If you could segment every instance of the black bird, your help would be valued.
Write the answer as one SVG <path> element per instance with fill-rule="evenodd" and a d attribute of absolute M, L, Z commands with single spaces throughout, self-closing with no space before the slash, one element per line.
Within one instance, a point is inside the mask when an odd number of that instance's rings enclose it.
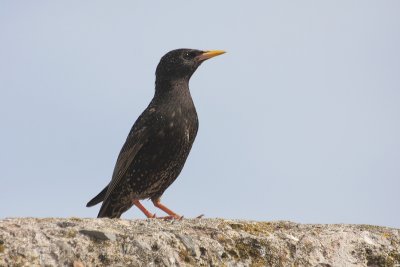
<path fill-rule="evenodd" d="M 97 217 L 118 218 L 133 205 L 137 206 L 148 218 L 155 218 L 154 214 L 150 213 L 138 200 L 151 199 L 155 207 L 159 208 L 168 214 L 167 218 L 182 218 L 159 202 L 160 198 L 166 189 L 173 183 L 180 173 L 188 156 L 197 133 L 198 127 L 198 119 L 195 107 L 189 89 L 189 81 L 192 75 L 203 61 L 226 52 L 220 50 L 204 51 L 189 49 L 178 49 L 169 52 L 161 58 L 156 70 L 155 95 L 150 103 L 134 124 L 119 154 L 113 173 L 111 181 L 97 196 L 87 203 L 87 208 L 103 202 Z"/>

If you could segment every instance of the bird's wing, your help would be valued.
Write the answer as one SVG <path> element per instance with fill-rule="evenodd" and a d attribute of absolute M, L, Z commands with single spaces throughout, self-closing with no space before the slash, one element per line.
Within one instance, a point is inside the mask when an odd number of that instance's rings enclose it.
<path fill-rule="evenodd" d="M 104 198 L 104 201 L 107 200 L 110 195 L 114 190 L 119 183 L 129 167 L 132 163 L 134 159 L 138 152 L 147 141 L 148 137 L 148 130 L 146 126 L 139 126 L 134 125 L 129 135 L 128 136 L 126 141 L 121 150 L 119 155 L 113 172 L 112 179 L 108 186 L 108 189 Z"/>

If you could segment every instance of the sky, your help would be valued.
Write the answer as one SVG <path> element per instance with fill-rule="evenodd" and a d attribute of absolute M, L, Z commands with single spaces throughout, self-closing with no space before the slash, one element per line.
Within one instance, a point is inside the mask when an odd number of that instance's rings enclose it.
<path fill-rule="evenodd" d="M 224 49 L 227 53 L 203 63 L 190 80 L 190 88 L 198 113 L 200 124 L 198 135 L 182 173 L 164 194 L 163 203 L 189 219 L 203 213 L 206 217 L 266 221 L 288 220 L 301 223 L 340 223 L 381 225 L 400 228 L 400 28 L 400 1 L 339 0 L 332 1 L 203 1 L 125 1 L 0 1 L 0 217 L 96 217 L 100 206 L 85 208 L 86 203 L 108 184 L 119 152 L 133 123 L 150 101 L 154 93 L 155 69 L 162 55 L 175 48 Z M 144 218 L 137 208 L 131 208 L 122 218 Z M 163 215 L 146 200 L 142 203 L 152 212 Z"/>

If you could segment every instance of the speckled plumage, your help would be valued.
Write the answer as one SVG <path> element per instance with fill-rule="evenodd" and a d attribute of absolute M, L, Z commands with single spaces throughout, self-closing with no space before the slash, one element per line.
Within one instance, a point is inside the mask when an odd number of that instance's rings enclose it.
<path fill-rule="evenodd" d="M 189 89 L 189 80 L 191 76 L 203 61 L 215 55 L 205 57 L 207 52 L 189 49 L 178 49 L 169 52 L 161 59 L 156 71 L 156 87 L 153 99 L 134 124 L 118 157 L 111 181 L 108 186 L 87 204 L 88 207 L 103 201 L 98 217 L 118 218 L 133 205 L 133 200 L 150 199 L 156 202 L 168 187 L 173 183 L 180 173 L 186 161 L 196 136 L 198 128 L 198 119 L 196 111 Z"/>

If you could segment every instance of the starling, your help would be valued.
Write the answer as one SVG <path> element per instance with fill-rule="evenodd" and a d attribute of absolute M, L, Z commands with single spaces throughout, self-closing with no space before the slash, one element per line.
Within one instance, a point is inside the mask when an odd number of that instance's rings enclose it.
<path fill-rule="evenodd" d="M 118 218 L 133 205 L 137 207 L 149 218 L 155 218 L 154 214 L 150 213 L 139 201 L 145 199 L 151 199 L 154 205 L 168 214 L 167 218 L 181 218 L 177 214 L 169 209 L 160 202 L 160 198 L 168 187 L 173 183 L 180 173 L 188 156 L 197 133 L 198 127 L 198 119 L 195 107 L 189 89 L 189 81 L 192 75 L 203 61 L 226 52 L 220 50 L 204 51 L 189 49 L 178 49 L 169 52 L 162 57 L 156 70 L 155 95 L 148 106 L 133 125 L 117 159 L 111 181 L 97 196 L 87 203 L 87 208 L 103 202 L 97 217 Z"/>

